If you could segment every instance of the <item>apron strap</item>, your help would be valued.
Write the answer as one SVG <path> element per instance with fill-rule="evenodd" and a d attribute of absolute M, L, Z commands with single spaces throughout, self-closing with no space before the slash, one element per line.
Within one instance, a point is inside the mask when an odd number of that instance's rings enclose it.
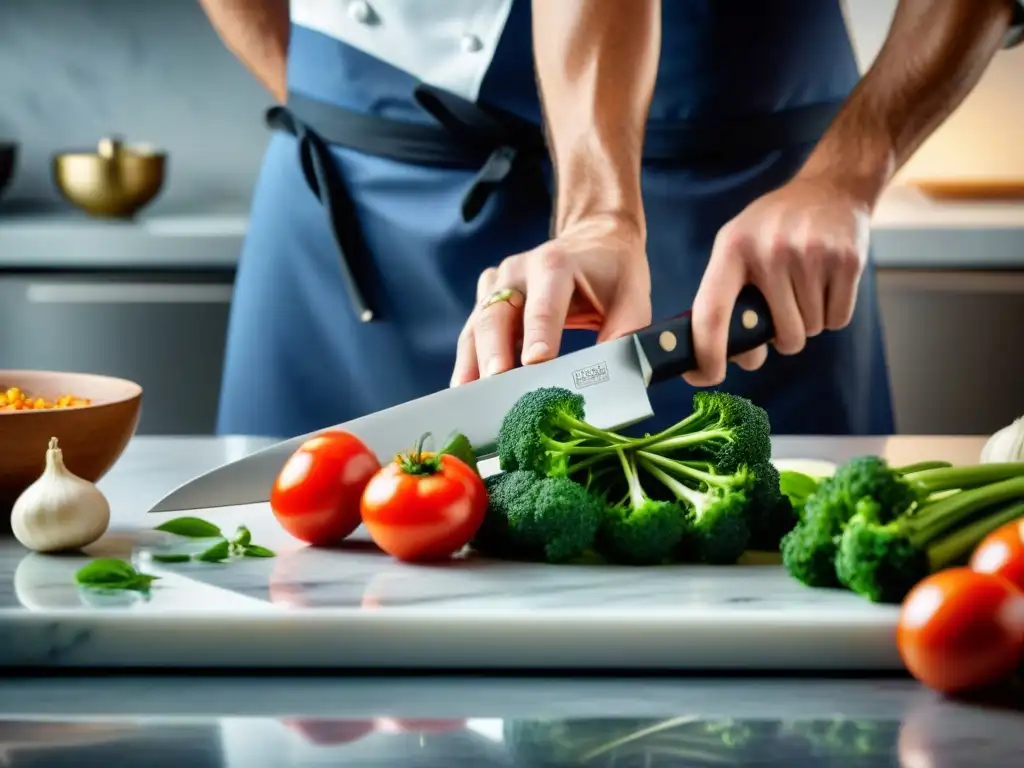
<path fill-rule="evenodd" d="M 297 138 L 301 167 L 308 186 L 320 200 L 327 215 L 328 226 L 339 251 L 342 280 L 354 313 L 360 322 L 371 322 L 377 315 L 370 306 L 362 285 L 368 275 L 356 275 L 352 264 L 360 264 L 369 271 L 373 261 L 368 258 L 351 259 L 352 254 L 365 255 L 367 251 L 353 201 L 342 176 L 339 172 L 329 147 L 320 136 L 285 107 L 277 106 L 267 111 L 266 122 L 272 129 L 288 132 Z"/>
<path fill-rule="evenodd" d="M 540 195 L 541 199 L 550 198 L 542 166 L 546 151 L 543 134 L 537 127 L 510 113 L 489 109 L 433 86 L 420 85 L 413 91 L 416 103 L 439 122 L 458 141 L 487 153 L 487 157 L 463 196 L 461 211 L 463 220 L 469 222 L 476 218 L 492 194 L 518 171 L 518 176 L 532 195 Z"/>

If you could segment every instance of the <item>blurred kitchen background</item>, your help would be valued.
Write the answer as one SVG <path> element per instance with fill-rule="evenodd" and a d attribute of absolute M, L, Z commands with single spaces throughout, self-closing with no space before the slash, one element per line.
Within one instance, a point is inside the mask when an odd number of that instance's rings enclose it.
<path fill-rule="evenodd" d="M 0 196 L 0 367 L 91 371 L 133 378 L 146 389 L 140 434 L 205 434 L 213 431 L 234 268 L 246 226 L 246 209 L 267 137 L 261 118 L 269 99 L 219 42 L 195 0 L 3 0 L 0 4 L 0 139 L 19 142 L 14 178 Z M 1024 200 L 954 201 L 931 198 L 907 182 L 988 181 L 1024 187 L 1024 47 L 1000 54 L 973 95 L 901 173 L 877 213 L 873 237 L 901 433 L 989 433 L 1024 411 Z M 159 196 L 132 221 L 93 219 L 61 199 L 51 175 L 51 155 L 62 150 L 95 151 L 100 138 L 116 134 L 166 150 L 169 158 Z M 848 0 L 848 15 L 862 67 L 869 66 L 883 39 L 897 0 Z"/>

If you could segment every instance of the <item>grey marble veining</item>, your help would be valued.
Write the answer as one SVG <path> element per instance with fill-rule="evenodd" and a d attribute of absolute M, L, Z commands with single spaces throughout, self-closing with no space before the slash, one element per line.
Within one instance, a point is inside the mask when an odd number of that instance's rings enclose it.
<path fill-rule="evenodd" d="M 344 546 L 331 549 L 309 548 L 283 533 L 265 504 L 200 512 L 228 532 L 245 523 L 257 542 L 276 551 L 277 558 L 218 565 L 161 565 L 150 555 L 180 543 L 152 528 L 174 514 L 146 515 L 143 511 L 166 490 L 208 468 L 246 454 L 265 442 L 245 439 L 137 438 L 101 486 L 112 500 L 113 520 L 109 533 L 80 556 L 50 556 L 28 553 L 14 539 L 0 542 L 0 659 L 4 666 L 113 667 L 559 668 L 899 669 L 892 636 L 897 608 L 874 605 L 846 593 L 807 589 L 788 578 L 778 565 L 752 563 L 731 568 L 691 567 L 637 568 L 523 564 L 470 558 L 444 565 L 403 565 L 380 553 L 359 533 Z M 883 453 L 899 464 L 925 457 L 975 461 L 982 438 L 802 439 L 775 438 L 776 456 L 842 459 L 862 453 Z M 148 599 L 135 595 L 102 596 L 76 588 L 73 573 L 92 556 L 122 556 L 161 578 Z"/>

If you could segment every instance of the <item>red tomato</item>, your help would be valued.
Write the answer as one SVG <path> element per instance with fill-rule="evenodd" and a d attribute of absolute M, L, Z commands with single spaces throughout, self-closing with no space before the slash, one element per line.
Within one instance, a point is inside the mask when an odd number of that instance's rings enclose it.
<path fill-rule="evenodd" d="M 283 721 L 288 728 L 302 735 L 307 741 L 317 745 L 339 745 L 353 742 L 363 738 L 376 730 L 375 722 L 368 720 L 353 720 L 339 719 L 335 720 L 317 719 L 296 719 Z"/>
<path fill-rule="evenodd" d="M 993 573 L 1001 576 L 1024 591 L 1024 517 L 1005 525 L 988 535 L 973 553 L 969 565 L 975 571 L 982 573 Z"/>
<path fill-rule="evenodd" d="M 1021 662 L 1024 645 L 1024 594 L 1003 578 L 990 574 L 977 573 L 967 568 L 954 568 L 934 574 L 916 585 L 903 602 L 897 629 L 897 643 L 900 654 L 909 672 L 922 683 L 939 692 L 949 694 L 987 687 L 1009 679 Z"/>
<path fill-rule="evenodd" d="M 352 533 L 360 525 L 360 501 L 363 491 L 370 479 L 381 467 L 374 453 L 358 438 L 343 431 L 329 431 L 312 438 L 300 446 L 282 468 L 271 490 L 270 503 L 275 516 L 284 529 L 295 538 L 313 545 L 337 544 Z"/>
<path fill-rule="evenodd" d="M 417 451 L 399 457 L 382 469 L 371 479 L 362 496 L 362 518 L 367 531 L 380 548 L 397 559 L 408 562 L 446 559 L 466 545 L 482 523 L 487 505 L 486 489 L 480 476 L 461 460 L 451 455 L 439 455 Z"/>

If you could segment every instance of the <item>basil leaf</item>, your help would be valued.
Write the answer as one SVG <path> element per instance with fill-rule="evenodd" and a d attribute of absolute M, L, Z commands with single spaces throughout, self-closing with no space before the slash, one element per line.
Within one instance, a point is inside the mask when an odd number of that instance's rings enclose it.
<path fill-rule="evenodd" d="M 179 517 L 166 522 L 155 528 L 157 530 L 189 538 L 213 538 L 222 536 L 221 529 L 211 523 L 196 517 Z"/>
<path fill-rule="evenodd" d="M 212 546 L 203 552 L 195 556 L 196 560 L 204 562 L 220 562 L 225 560 L 229 557 L 230 551 L 230 545 L 228 541 L 224 540 Z"/>
<path fill-rule="evenodd" d="M 100 558 L 89 563 L 77 571 L 75 576 L 77 583 L 87 586 L 92 586 L 110 584 L 123 584 L 131 581 L 139 575 L 129 562 L 115 558 Z"/>
<path fill-rule="evenodd" d="M 124 589 L 146 593 L 148 593 L 151 587 L 153 581 L 158 580 L 160 577 L 147 574 L 139 574 L 131 583 L 124 587 Z"/>
<path fill-rule="evenodd" d="M 270 558 L 275 557 L 275 553 L 272 551 L 264 547 L 256 545 L 247 545 L 244 549 L 244 557 L 265 558 Z"/>
<path fill-rule="evenodd" d="M 248 528 L 244 526 L 240 526 L 237 531 L 234 543 L 239 546 L 244 547 L 251 543 L 251 533 Z"/>
<path fill-rule="evenodd" d="M 130 564 L 125 561 L 114 558 L 102 558 L 93 561 L 84 566 L 76 572 L 76 581 L 81 586 L 102 591 L 114 591 L 127 590 L 143 592 L 148 592 L 153 581 L 158 580 L 157 576 L 137 572 Z"/>
<path fill-rule="evenodd" d="M 475 452 L 474 448 L 467 437 L 461 433 L 453 432 L 447 439 L 446 443 L 439 452 L 440 455 L 446 454 L 451 455 L 459 459 L 465 463 L 475 472 L 479 474 Z"/>
<path fill-rule="evenodd" d="M 187 554 L 152 554 L 152 560 L 163 563 L 184 563 L 192 560 L 191 556 Z"/>

